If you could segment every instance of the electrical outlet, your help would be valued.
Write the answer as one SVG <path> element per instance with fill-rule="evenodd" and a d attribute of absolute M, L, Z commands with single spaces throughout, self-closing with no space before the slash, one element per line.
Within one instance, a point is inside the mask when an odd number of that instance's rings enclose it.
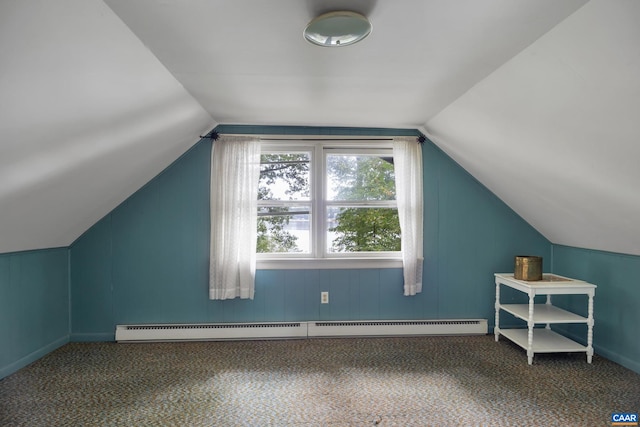
<path fill-rule="evenodd" d="M 328 304 L 329 302 L 329 292 L 325 291 L 323 292 L 321 292 L 321 303 L 324 304 Z"/>

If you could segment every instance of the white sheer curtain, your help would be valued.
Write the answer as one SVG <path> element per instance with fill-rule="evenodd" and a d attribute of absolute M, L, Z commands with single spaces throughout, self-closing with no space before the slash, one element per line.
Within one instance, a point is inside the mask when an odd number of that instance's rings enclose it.
<path fill-rule="evenodd" d="M 396 194 L 402 239 L 401 245 L 402 249 L 404 284 L 404 295 L 409 296 L 422 292 L 423 254 L 423 178 L 421 145 L 417 142 L 416 137 L 394 138 L 393 150 L 396 186 Z"/>
<path fill-rule="evenodd" d="M 253 299 L 254 295 L 257 229 L 257 196 L 260 167 L 260 143 L 257 137 L 223 136 L 213 143 L 211 166 L 211 196 L 210 277 L 209 293 L 210 299 L 221 300 L 239 297 Z"/>

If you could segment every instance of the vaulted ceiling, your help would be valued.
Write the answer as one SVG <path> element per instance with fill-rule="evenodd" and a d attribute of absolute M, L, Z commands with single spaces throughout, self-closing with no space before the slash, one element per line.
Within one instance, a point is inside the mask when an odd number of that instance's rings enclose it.
<path fill-rule="evenodd" d="M 245 124 L 417 128 L 554 243 L 640 255 L 639 193 L 640 159 L 640 2 L 633 0 L 401 0 L 277 0 L 266 2 L 239 0 L 5 0 L 0 3 L 0 253 L 67 245 L 197 142 L 200 135 L 221 123 Z M 373 33 L 360 44 L 333 49 L 313 46 L 302 40 L 302 30 L 310 19 L 325 11 L 345 8 L 366 14 L 373 24 Z"/>

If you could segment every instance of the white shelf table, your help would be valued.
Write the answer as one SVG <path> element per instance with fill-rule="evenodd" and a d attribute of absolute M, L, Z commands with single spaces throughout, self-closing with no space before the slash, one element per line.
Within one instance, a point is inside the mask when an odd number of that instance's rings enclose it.
<path fill-rule="evenodd" d="M 515 279 L 513 273 L 495 273 L 496 294 L 495 307 L 495 326 L 494 331 L 496 343 L 501 335 L 507 338 L 526 350 L 529 365 L 533 363 L 534 353 L 567 352 L 585 352 L 588 364 L 592 362 L 593 350 L 592 346 L 594 321 L 593 314 L 593 302 L 595 294 L 596 285 L 582 281 L 552 274 L 544 274 L 541 281 L 527 281 Z M 584 317 L 552 305 L 551 295 L 588 295 L 588 316 Z M 587 347 L 551 330 L 551 324 L 568 324 L 570 323 L 583 323 L 587 325 Z M 529 300 L 528 304 L 500 304 L 500 288 L 501 284 L 515 289 L 528 295 Z M 499 322 L 500 310 L 506 311 L 514 316 L 527 322 L 527 329 L 502 329 Z M 536 295 L 546 295 L 546 303 L 537 305 L 534 301 Z M 544 324 L 546 328 L 535 328 L 536 324 Z"/>

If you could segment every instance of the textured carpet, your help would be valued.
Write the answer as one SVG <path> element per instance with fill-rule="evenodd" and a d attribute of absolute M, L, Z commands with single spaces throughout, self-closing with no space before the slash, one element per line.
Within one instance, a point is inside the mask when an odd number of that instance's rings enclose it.
<path fill-rule="evenodd" d="M 82 343 L 68 344 L 0 382 L 0 426 L 399 426 L 609 426 L 612 411 L 637 412 L 640 408 L 640 375 L 596 355 L 589 366 L 584 354 L 536 354 L 533 366 L 527 365 L 525 351 L 504 340 L 496 343 L 491 335 L 467 337 L 378 338 L 366 339 L 321 339 L 278 341 L 162 343 L 146 344 Z"/>

